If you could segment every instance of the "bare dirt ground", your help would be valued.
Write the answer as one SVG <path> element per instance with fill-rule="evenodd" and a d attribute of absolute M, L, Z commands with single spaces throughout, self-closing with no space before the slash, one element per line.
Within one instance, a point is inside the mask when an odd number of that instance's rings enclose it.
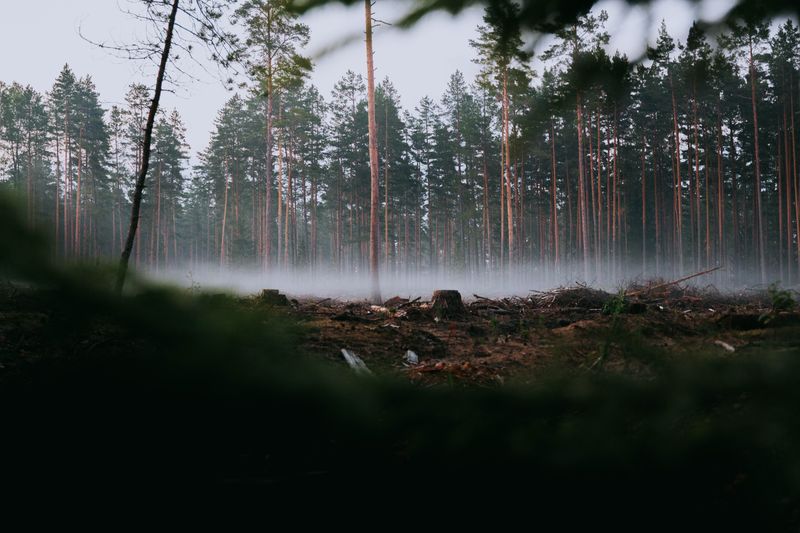
<path fill-rule="evenodd" d="M 611 372 L 648 377 L 670 359 L 694 357 L 742 357 L 768 350 L 800 350 L 800 315 L 796 311 L 776 309 L 772 298 L 764 292 L 720 293 L 712 288 L 700 289 L 653 283 L 646 286 L 631 287 L 623 294 L 616 295 L 583 286 L 556 289 L 522 298 L 487 299 L 477 295 L 465 295 L 465 312 L 444 317 L 427 301 L 393 298 L 381 306 L 333 300 L 292 300 L 293 313 L 309 327 L 303 347 L 311 353 L 344 365 L 341 349 L 346 348 L 359 356 L 374 373 L 404 378 L 424 385 L 441 383 L 489 385 L 529 381 L 551 372 Z M 417 355 L 417 363 L 407 359 L 409 349 Z"/>
<path fill-rule="evenodd" d="M 697 358 L 757 357 L 767 352 L 800 352 L 800 313 L 793 304 L 797 296 L 784 290 L 792 305 L 776 306 L 776 296 L 763 291 L 721 293 L 712 288 L 702 289 L 652 282 L 647 285 L 629 287 L 624 294 L 613 294 L 584 286 L 565 287 L 546 292 L 533 292 L 527 297 L 490 299 L 475 295 L 463 295 L 464 307 L 450 312 L 435 307 L 431 301 L 392 298 L 379 306 L 360 301 L 309 298 L 292 300 L 276 291 L 265 291 L 257 296 L 238 299 L 244 307 L 262 310 L 280 309 L 299 321 L 301 349 L 309 356 L 347 367 L 341 351 L 345 348 L 361 358 L 372 373 L 407 380 L 424 386 L 440 384 L 490 386 L 527 383 L 552 374 L 600 372 L 650 378 L 666 363 Z M 0 379 L 41 358 L 71 357 L 97 350 L 125 353 L 139 346 L 143 340 L 96 319 L 76 327 L 64 319 L 72 312 L 67 304 L 52 305 L 37 292 L 5 288 L 0 303 Z"/>

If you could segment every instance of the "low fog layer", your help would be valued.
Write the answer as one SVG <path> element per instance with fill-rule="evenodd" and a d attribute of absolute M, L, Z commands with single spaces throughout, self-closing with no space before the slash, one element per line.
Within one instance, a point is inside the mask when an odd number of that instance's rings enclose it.
<path fill-rule="evenodd" d="M 256 268 L 234 268 L 222 270 L 217 266 L 202 266 L 190 268 L 144 273 L 151 279 L 201 291 L 226 291 L 244 295 L 257 293 L 264 289 L 277 289 L 293 297 L 333 298 L 344 300 L 357 300 L 369 298 L 370 287 L 368 272 L 335 272 L 330 270 L 266 271 Z M 381 292 L 384 300 L 395 296 L 428 299 L 436 289 L 457 289 L 465 300 L 472 299 L 475 295 L 491 297 L 527 296 L 533 291 L 544 291 L 558 287 L 586 283 L 578 276 L 566 274 L 564 268 L 559 276 L 543 270 L 533 272 L 529 267 L 503 274 L 489 273 L 468 275 L 457 273 L 419 274 L 397 275 L 384 272 L 381 277 Z M 613 280 L 590 279 L 586 285 L 614 292 L 633 283 L 656 280 L 671 281 L 694 273 L 686 272 L 680 275 L 646 276 L 639 275 Z M 760 287 L 756 282 L 735 287 L 728 282 L 725 270 L 720 270 L 688 280 L 684 284 L 728 290 Z"/>

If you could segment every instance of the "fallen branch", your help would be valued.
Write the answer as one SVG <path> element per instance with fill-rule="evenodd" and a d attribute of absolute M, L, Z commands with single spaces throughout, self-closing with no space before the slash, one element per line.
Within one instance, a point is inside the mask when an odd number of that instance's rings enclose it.
<path fill-rule="evenodd" d="M 627 297 L 636 296 L 656 290 L 676 285 L 688 280 L 714 272 L 724 267 L 718 266 L 711 269 L 692 274 L 676 280 L 664 283 L 636 291 L 631 292 L 627 292 L 623 295 Z"/>
<path fill-rule="evenodd" d="M 497 307 L 483 307 L 485 308 L 480 308 L 475 311 L 479 313 L 486 312 L 496 315 L 510 315 L 514 313 L 514 312 L 510 310 Z"/>
<path fill-rule="evenodd" d="M 420 297 L 418 297 L 414 299 L 409 301 L 402 304 L 397 307 L 398 310 L 413 304 L 417 302 L 422 298 Z"/>
<path fill-rule="evenodd" d="M 719 346 L 725 350 L 730 353 L 734 353 L 735 352 L 735 348 L 731 345 L 728 343 L 721 340 L 715 340 L 714 343 L 715 345 Z"/>

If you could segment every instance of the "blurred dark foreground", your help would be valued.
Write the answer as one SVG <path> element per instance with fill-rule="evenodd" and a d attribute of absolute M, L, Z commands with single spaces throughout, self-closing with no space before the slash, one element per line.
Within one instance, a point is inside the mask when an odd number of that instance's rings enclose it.
<path fill-rule="evenodd" d="M 551 377 L 525 388 L 422 388 L 399 382 L 359 378 L 296 351 L 301 328 L 275 310 L 223 296 L 200 296 L 132 281 L 124 298 L 112 294 L 109 271 L 61 266 L 50 260 L 40 239 L 23 226 L 9 202 L 0 199 L 0 262 L 4 279 L 15 280 L 0 292 L 0 405 L 4 406 L 0 432 L 1 482 L 7 511 L 17 500 L 36 505 L 40 512 L 71 501 L 76 516 L 112 510 L 122 521 L 166 508 L 196 519 L 230 504 L 268 521 L 289 517 L 295 526 L 318 520 L 363 525 L 366 516 L 381 515 L 381 525 L 473 524 L 488 519 L 496 526 L 515 522 L 534 527 L 556 521 L 561 529 L 583 525 L 645 530 L 684 529 L 797 530 L 800 492 L 800 354 L 792 352 L 725 361 L 672 364 L 648 381 L 603 375 Z"/>

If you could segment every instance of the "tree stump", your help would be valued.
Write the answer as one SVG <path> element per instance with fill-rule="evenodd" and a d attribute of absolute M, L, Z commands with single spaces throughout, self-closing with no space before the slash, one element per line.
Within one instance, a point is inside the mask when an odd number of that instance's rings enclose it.
<path fill-rule="evenodd" d="M 263 289 L 257 298 L 259 304 L 280 307 L 284 307 L 289 306 L 289 301 L 287 297 L 276 289 Z"/>
<path fill-rule="evenodd" d="M 463 303 L 459 291 L 455 290 L 437 290 L 433 292 L 432 303 L 432 309 L 435 316 L 439 318 L 457 318 L 466 315 L 466 309 Z"/>

